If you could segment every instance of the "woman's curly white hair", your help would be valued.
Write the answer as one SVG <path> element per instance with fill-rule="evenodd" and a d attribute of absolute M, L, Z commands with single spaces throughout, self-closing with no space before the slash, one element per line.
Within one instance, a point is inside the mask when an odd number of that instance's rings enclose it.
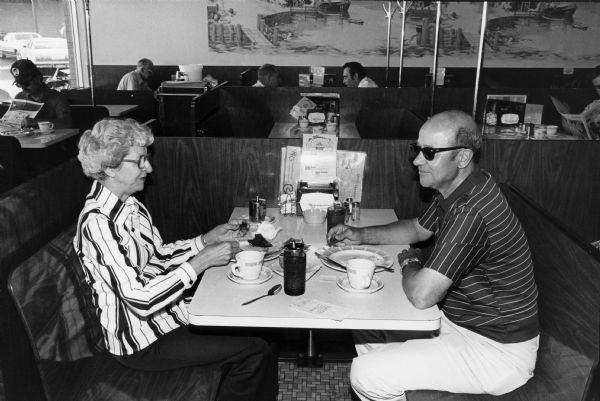
<path fill-rule="evenodd" d="M 82 165 L 83 171 L 85 175 L 100 181 L 104 181 L 107 176 L 105 172 L 106 168 L 114 168 L 118 167 L 129 152 L 131 147 L 136 146 L 144 147 L 149 146 L 153 143 L 154 137 L 150 128 L 140 124 L 136 121 L 132 119 L 121 119 L 107 118 L 99 121 L 94 125 L 92 129 L 84 132 L 81 137 L 78 145 L 79 149 L 78 158 Z"/>

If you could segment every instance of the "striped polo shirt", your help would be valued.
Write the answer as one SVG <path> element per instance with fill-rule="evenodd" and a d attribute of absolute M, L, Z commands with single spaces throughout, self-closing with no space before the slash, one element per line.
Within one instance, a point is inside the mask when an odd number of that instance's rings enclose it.
<path fill-rule="evenodd" d="M 147 210 L 138 200 L 131 196 L 124 202 L 99 182 L 95 180 L 79 218 L 74 244 L 75 249 L 83 266 L 86 279 L 92 290 L 92 301 L 102 328 L 106 345 L 110 353 L 117 355 L 130 355 L 148 346 L 165 334 L 188 323 L 188 312 L 183 293 L 196 281 L 197 275 L 187 260 L 203 248 L 200 238 L 164 244 Z"/>
<path fill-rule="evenodd" d="M 489 173 L 481 170 L 476 170 L 445 200 L 439 193 L 419 218 L 419 224 L 436 235 L 432 253 L 424 265 L 450 278 L 453 283 L 439 306 L 448 318 L 455 323 L 501 343 L 513 343 L 528 340 L 538 335 L 537 288 L 534 280 L 532 260 L 524 231 L 499 188 Z"/>

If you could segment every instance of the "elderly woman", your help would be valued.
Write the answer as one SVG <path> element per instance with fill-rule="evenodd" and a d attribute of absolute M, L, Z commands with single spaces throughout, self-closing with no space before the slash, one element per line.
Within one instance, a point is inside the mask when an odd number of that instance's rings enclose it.
<path fill-rule="evenodd" d="M 131 195 L 144 189 L 146 177 L 153 171 L 147 148 L 154 140 L 151 131 L 133 120 L 104 119 L 82 135 L 79 144 L 79 158 L 85 174 L 94 179 L 91 189 L 79 218 L 74 244 L 93 294 L 93 302 L 103 330 L 104 340 L 109 352 L 121 363 L 131 368 L 143 370 L 166 370 L 187 366 L 212 365 L 224 371 L 219 392 L 219 400 L 275 400 L 277 393 L 277 370 L 275 358 L 266 342 L 258 338 L 231 336 L 199 335 L 189 331 L 187 303 L 183 292 L 192 286 L 200 273 L 210 267 L 227 265 L 238 245 L 232 239 L 238 234 L 239 224 L 232 223 L 220 225 L 203 235 L 169 244 L 164 243 L 145 206 Z"/>

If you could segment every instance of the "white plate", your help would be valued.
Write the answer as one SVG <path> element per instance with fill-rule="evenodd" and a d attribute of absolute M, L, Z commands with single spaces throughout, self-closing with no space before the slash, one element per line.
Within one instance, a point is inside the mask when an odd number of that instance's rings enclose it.
<path fill-rule="evenodd" d="M 368 294 L 376 292 L 383 288 L 383 282 L 378 276 L 373 276 L 371 283 L 369 287 L 365 289 L 355 289 L 350 286 L 348 276 L 339 276 L 336 282 L 339 287 L 345 291 L 352 293 Z"/>
<path fill-rule="evenodd" d="M 315 274 L 320 270 L 321 266 L 319 263 L 317 263 L 306 267 L 306 281 L 307 281 Z M 283 277 L 284 273 L 282 268 L 278 260 L 273 262 L 269 265 L 273 272 L 278 275 Z"/>
<path fill-rule="evenodd" d="M 252 250 L 256 251 L 265 252 L 264 261 L 269 261 L 275 259 L 282 253 L 283 249 L 283 243 L 279 242 L 271 242 L 273 246 L 266 248 L 253 246 L 248 243 L 248 241 L 240 241 L 239 244 L 241 250 Z"/>
<path fill-rule="evenodd" d="M 349 245 L 351 246 L 336 247 L 332 247 L 325 249 L 321 252 L 322 255 L 344 265 L 346 265 L 349 260 L 359 258 L 372 260 L 377 265 L 388 267 L 393 267 L 393 260 L 391 256 L 385 252 L 373 247 L 356 245 Z M 341 268 L 329 263 L 325 260 L 320 260 L 323 264 L 332 269 L 338 271 L 345 272 L 345 269 Z M 380 268 L 376 268 L 375 272 L 384 271 Z"/>
<path fill-rule="evenodd" d="M 236 283 L 241 284 L 248 285 L 252 285 L 261 284 L 271 279 L 273 275 L 273 271 L 267 267 L 263 267 L 260 274 L 258 278 L 254 280 L 246 280 L 236 276 L 229 270 L 227 273 L 227 278 Z"/>

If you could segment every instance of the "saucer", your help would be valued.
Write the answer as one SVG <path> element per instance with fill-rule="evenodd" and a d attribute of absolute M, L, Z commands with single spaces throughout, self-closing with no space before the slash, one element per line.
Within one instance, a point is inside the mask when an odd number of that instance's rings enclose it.
<path fill-rule="evenodd" d="M 338 286 L 345 291 L 352 293 L 367 294 L 373 293 L 379 291 L 383 286 L 383 282 L 378 276 L 373 276 L 371 283 L 369 287 L 365 289 L 355 289 L 350 286 L 348 276 L 339 276 L 336 282 Z"/>
<path fill-rule="evenodd" d="M 306 281 L 307 281 L 315 274 L 320 270 L 321 266 L 321 265 L 317 263 L 309 266 L 307 263 L 306 270 Z M 271 267 L 274 273 L 282 277 L 284 276 L 284 273 L 279 261 L 278 260 L 271 263 Z"/>
<path fill-rule="evenodd" d="M 271 279 L 273 275 L 273 271 L 267 267 L 263 267 L 260 274 L 258 278 L 254 280 L 246 280 L 236 276 L 229 270 L 226 275 L 228 279 L 238 284 L 250 285 L 254 285 L 263 283 Z"/>

